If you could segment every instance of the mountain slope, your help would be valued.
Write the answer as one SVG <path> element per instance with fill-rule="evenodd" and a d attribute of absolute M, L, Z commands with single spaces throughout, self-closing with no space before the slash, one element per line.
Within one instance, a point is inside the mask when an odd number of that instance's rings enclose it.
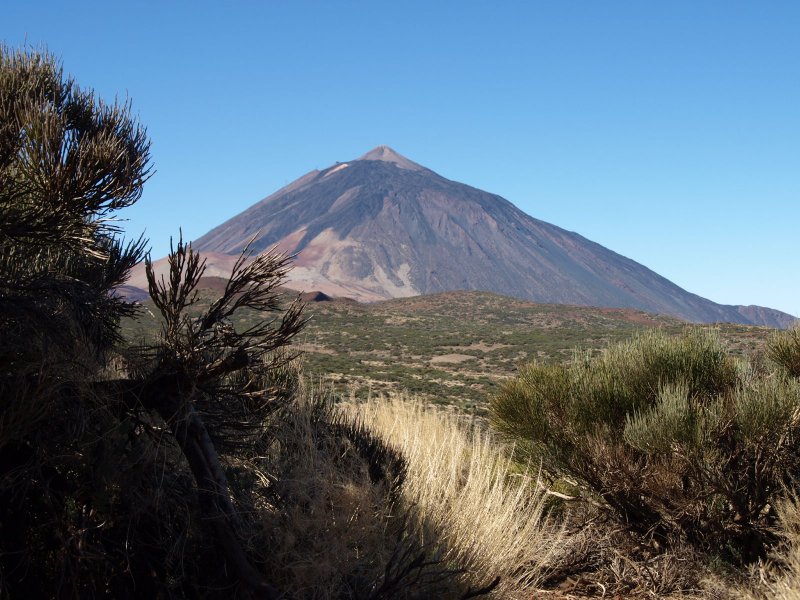
<path fill-rule="evenodd" d="M 254 248 L 260 251 L 276 245 L 283 251 L 298 254 L 290 285 L 363 300 L 374 300 L 454 290 L 484 290 L 540 302 L 628 308 L 669 315 L 696 322 L 721 321 L 787 327 L 794 318 L 773 309 L 719 305 L 684 290 L 645 267 L 579 235 L 529 216 L 501 197 L 447 179 L 382 145 L 356 160 L 309 173 L 202 236 L 193 245 L 203 253 L 211 253 L 213 266 L 223 272 L 231 258 L 255 235 Z"/>

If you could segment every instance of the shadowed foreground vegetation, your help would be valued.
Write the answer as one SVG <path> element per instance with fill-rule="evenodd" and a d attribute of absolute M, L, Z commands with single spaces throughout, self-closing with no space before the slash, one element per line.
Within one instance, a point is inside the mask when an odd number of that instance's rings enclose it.
<path fill-rule="evenodd" d="M 0 435 L 0 596 L 15 598 L 179 598 L 358 599 L 640 597 L 797 598 L 800 579 L 800 510 L 797 502 L 800 338 L 797 330 L 775 335 L 753 359 L 743 356 L 742 344 L 645 315 L 525 305 L 506 313 L 510 301 L 483 294 L 460 296 L 426 314 L 416 298 L 367 308 L 342 303 L 329 310 L 348 327 L 309 330 L 302 342 L 336 358 L 361 352 L 359 374 L 410 361 L 440 365 L 443 377 L 423 393 L 442 404 L 491 403 L 491 421 L 505 441 L 479 416 L 400 394 L 362 401 L 359 387 L 347 398 L 329 383 L 312 387 L 294 352 L 307 318 L 302 304 L 279 291 L 290 261 L 277 254 L 243 256 L 215 293 L 200 290 L 204 261 L 180 238 L 170 254 L 168 276 L 156 279 L 142 240 L 125 244 L 114 227 L 114 213 L 138 200 L 149 171 L 149 141 L 126 105 L 107 105 L 64 75 L 52 56 L 0 47 Z M 151 317 L 114 293 L 142 257 L 147 263 Z M 471 395 L 453 395 L 453 355 L 475 357 L 470 369 L 504 369 L 500 378 L 461 382 Z M 464 297 L 486 309 L 469 325 L 458 317 Z M 748 330 L 738 341 L 761 348 L 764 330 Z M 633 336 L 635 320 L 664 325 L 659 331 Z M 565 357 L 563 349 L 589 340 L 593 349 Z M 124 342 L 120 322 L 126 322 L 137 343 Z M 385 354 L 366 359 L 377 343 Z M 516 372 L 521 360 L 538 360 Z"/>
<path fill-rule="evenodd" d="M 0 347 L 0 594 L 17 598 L 57 597 L 448 598 L 469 598 L 490 593 L 500 582 L 484 560 L 475 560 L 463 533 L 455 536 L 405 492 L 404 481 L 419 479 L 401 452 L 331 405 L 326 393 L 306 390 L 289 345 L 305 323 L 300 302 L 283 303 L 278 289 L 289 263 L 283 255 L 243 256 L 217 295 L 202 304 L 197 290 L 205 262 L 180 239 L 170 254 L 168 276 L 156 279 L 147 256 L 149 291 L 160 329 L 145 345 L 123 346 L 119 326 L 121 318 L 135 314 L 138 308 L 113 293 L 144 254 L 145 241 L 124 244 L 114 226 L 114 212 L 137 201 L 149 172 L 149 141 L 125 105 L 106 105 L 63 74 L 55 60 L 46 54 L 0 49 L 0 326 L 4 333 Z M 260 318 L 242 325 L 236 319 L 243 310 Z M 535 523 L 541 515 L 535 512 L 523 518 Z"/>

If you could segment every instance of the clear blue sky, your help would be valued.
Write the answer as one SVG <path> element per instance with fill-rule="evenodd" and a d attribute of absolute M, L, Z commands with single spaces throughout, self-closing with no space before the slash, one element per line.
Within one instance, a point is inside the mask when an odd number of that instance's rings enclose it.
<path fill-rule="evenodd" d="M 155 255 L 162 256 L 180 226 L 191 240 L 307 171 L 356 157 L 382 143 L 443 175 L 504 196 L 531 215 L 579 233 L 645 265 L 691 291 L 721 303 L 766 305 L 800 315 L 800 4 L 796 2 L 611 1 L 445 2 L 426 1 L 290 2 L 49 2 L 12 0 L 3 4 L 0 38 L 10 45 L 46 45 L 78 80 L 108 98 L 128 95 L 151 136 L 155 173 L 138 204 L 122 214 L 132 236 L 146 229 Z"/>

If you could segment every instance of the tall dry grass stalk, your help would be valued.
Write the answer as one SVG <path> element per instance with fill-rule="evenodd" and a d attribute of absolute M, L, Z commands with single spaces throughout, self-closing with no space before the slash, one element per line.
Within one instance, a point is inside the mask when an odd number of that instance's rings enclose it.
<path fill-rule="evenodd" d="M 394 397 L 351 406 L 349 410 L 377 435 L 401 451 L 407 462 L 407 472 L 402 491 L 404 503 L 414 508 L 414 515 L 423 532 L 429 532 L 430 541 L 439 544 L 445 560 L 466 569 L 480 581 L 501 576 L 498 598 L 520 597 L 543 579 L 550 564 L 566 551 L 566 540 L 562 532 L 546 515 L 544 497 L 538 490 L 536 474 L 519 473 L 498 441 L 468 417 L 430 407 L 404 397 Z"/>
<path fill-rule="evenodd" d="M 780 530 L 786 542 L 785 553 L 775 555 L 772 561 L 761 568 L 760 584 L 740 596 L 744 600 L 800 600 L 800 498 L 795 495 L 781 501 L 777 508 L 780 521 Z"/>

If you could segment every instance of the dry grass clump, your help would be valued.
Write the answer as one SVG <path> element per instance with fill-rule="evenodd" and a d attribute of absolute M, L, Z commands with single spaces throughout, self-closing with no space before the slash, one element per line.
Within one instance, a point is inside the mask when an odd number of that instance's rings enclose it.
<path fill-rule="evenodd" d="M 254 550 L 263 555 L 273 581 L 288 597 L 316 599 L 359 597 L 368 597 L 368 591 L 378 588 L 386 566 L 390 561 L 396 540 L 391 531 L 395 524 L 391 510 L 390 498 L 394 482 L 391 476 L 372 482 L 368 464 L 352 440 L 342 433 L 343 423 L 337 421 L 329 406 L 307 393 L 301 393 L 291 410 L 282 415 L 279 425 L 272 430 L 272 440 L 267 454 L 252 462 L 250 468 L 257 481 L 247 482 L 262 498 L 255 508 L 267 537 L 253 542 L 264 546 Z"/>
<path fill-rule="evenodd" d="M 780 502 L 778 506 L 779 530 L 784 540 L 784 545 L 757 569 L 758 583 L 746 592 L 740 593 L 739 597 L 744 600 L 800 600 L 800 499 L 797 495 L 793 495 Z"/>
<path fill-rule="evenodd" d="M 413 508 L 413 517 L 428 542 L 437 544 L 444 560 L 465 569 L 473 584 L 499 577 L 498 598 L 529 597 L 530 590 L 542 581 L 549 568 L 569 550 L 561 531 L 545 514 L 545 499 L 538 487 L 536 476 L 516 471 L 504 450 L 490 434 L 468 418 L 433 408 L 403 397 L 373 401 L 349 407 L 371 431 L 400 451 L 406 462 L 406 475 L 401 491 L 403 503 Z"/>
<path fill-rule="evenodd" d="M 272 420 L 260 454 L 235 462 L 234 489 L 243 514 L 248 514 L 248 550 L 285 599 L 329 600 L 347 598 L 370 600 L 457 599 L 470 592 L 459 565 L 444 562 L 435 550 L 440 544 L 435 540 L 424 540 L 397 500 L 406 473 L 406 460 L 378 437 L 335 408 L 325 390 L 310 390 L 301 384 L 289 406 Z"/>

